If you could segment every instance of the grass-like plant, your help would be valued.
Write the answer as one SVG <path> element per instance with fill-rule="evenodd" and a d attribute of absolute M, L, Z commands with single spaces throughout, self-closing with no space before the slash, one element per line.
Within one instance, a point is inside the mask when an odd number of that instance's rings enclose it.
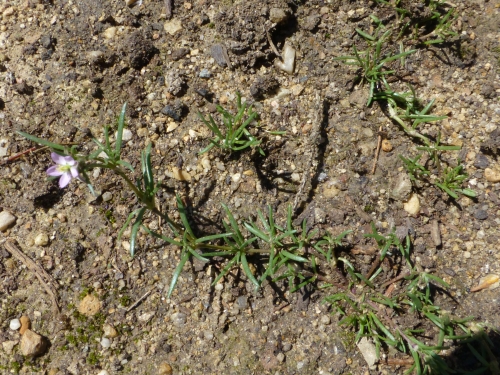
<path fill-rule="evenodd" d="M 469 197 L 476 197 L 477 195 L 475 191 L 469 188 L 462 188 L 462 184 L 468 177 L 468 175 L 464 169 L 463 165 L 459 163 L 459 165 L 454 168 L 445 167 L 443 174 L 435 184 L 435 185 L 441 189 L 453 198 L 458 199 L 458 194 L 462 194 Z"/>
<path fill-rule="evenodd" d="M 459 162 L 457 167 L 453 168 L 445 167 L 436 179 L 430 179 L 431 173 L 427 168 L 419 163 L 422 154 L 418 154 L 414 159 L 404 157 L 399 155 L 408 174 L 410 179 L 414 182 L 421 181 L 425 181 L 429 182 L 448 194 L 451 198 L 458 199 L 460 193 L 461 194 L 473 198 L 477 196 L 477 193 L 473 190 L 469 188 L 463 188 L 462 185 L 464 181 L 468 179 L 468 175 L 464 169 L 463 165 Z"/>
<path fill-rule="evenodd" d="M 369 34 L 360 29 L 355 30 L 366 41 L 368 48 L 363 51 L 359 51 L 354 44 L 353 49 L 354 55 L 346 56 L 341 56 L 334 59 L 344 61 L 346 65 L 353 65 L 359 67 L 359 80 L 363 83 L 365 82 L 369 84 L 369 96 L 367 102 L 367 106 L 371 105 L 374 99 L 374 95 L 377 85 L 381 82 L 384 77 L 392 74 L 396 71 L 387 69 L 386 65 L 391 62 L 397 60 L 403 61 L 405 57 L 417 51 L 416 50 L 404 51 L 394 55 L 390 52 L 383 52 L 385 44 L 389 42 L 392 34 L 392 29 L 385 30 L 379 22 L 379 26 L 375 31 L 374 35 Z M 376 17 L 372 16 L 372 19 L 380 22 Z"/>
<path fill-rule="evenodd" d="M 356 339 L 366 336 L 374 341 L 378 353 L 388 345 L 413 356 L 414 362 L 413 368 L 420 375 L 438 367 L 446 375 L 447 365 L 437 354 L 444 348 L 445 340 L 461 340 L 470 338 L 471 333 L 466 324 L 467 320 L 454 319 L 437 307 L 432 300 L 432 284 L 448 287 L 444 281 L 433 275 L 419 271 L 412 266 L 410 237 L 403 242 L 393 232 L 382 236 L 373 225 L 373 232 L 365 236 L 375 239 L 380 249 L 380 263 L 388 256 L 395 258 L 394 250 L 400 253 L 405 263 L 400 267 L 409 270 L 399 278 L 404 285 L 399 293 L 382 293 L 382 288 L 388 284 L 379 281 L 383 272 L 381 267 L 366 277 L 345 257 L 339 257 L 337 252 L 349 230 L 334 237 L 328 233 L 321 236 L 318 230 L 309 230 L 305 221 L 299 226 L 294 226 L 292 210 L 290 206 L 283 224 L 277 223 L 273 210 L 269 208 L 266 216 L 258 210 L 258 222 L 238 221 L 226 205 L 222 205 L 226 219 L 222 221 L 223 232 L 213 234 L 200 234 L 192 226 L 186 205 L 178 195 L 176 201 L 179 221 L 172 220 L 156 203 L 156 194 L 162 183 L 155 179 L 151 159 L 152 146 L 148 145 L 141 155 L 141 172 L 136 175 L 131 164 L 121 159 L 122 143 L 126 105 L 124 105 L 118 119 L 116 140 L 110 136 L 110 127 L 104 128 L 104 142 L 95 141 L 96 149 L 88 155 L 82 154 L 75 145 L 70 147 L 54 143 L 20 132 L 26 138 L 54 150 L 58 156 L 53 158 L 57 164 L 48 170 L 59 172 L 65 179 L 78 178 L 86 182 L 90 189 L 94 191 L 88 176 L 92 168 L 106 168 L 117 174 L 138 198 L 138 207 L 128 216 L 119 234 L 119 239 L 126 228 L 131 226 L 130 251 L 133 257 L 137 246 L 137 238 L 140 228 L 161 241 L 178 247 L 182 253 L 171 278 L 168 296 L 172 295 L 186 262 L 193 257 L 206 263 L 215 257 L 227 259 L 212 283 L 218 282 L 235 268 L 241 269 L 249 281 L 258 289 L 265 281 L 274 282 L 286 280 L 285 284 L 293 291 L 319 280 L 327 280 L 320 272 L 318 259 L 331 270 L 339 265 L 343 267 L 351 283 L 345 290 L 338 290 L 327 299 L 345 318 L 341 321 L 357 330 Z M 392 315 L 416 314 L 436 327 L 439 333 L 434 343 L 430 345 L 423 340 L 424 331 L 396 325 L 386 311 L 391 308 Z M 463 181 L 462 169 L 456 168 L 448 172 L 443 181 L 437 182 L 453 192 L 459 191 L 459 183 Z M 162 233 L 151 230 L 143 221 L 151 214 L 159 216 L 167 226 L 167 231 Z M 351 287 L 361 283 L 365 286 L 358 293 Z M 417 158 L 412 161 L 415 166 L 419 162 Z M 327 288 L 333 284 L 322 285 Z M 252 262 L 259 267 L 252 267 Z M 477 357 L 484 358 L 477 352 Z"/>
<path fill-rule="evenodd" d="M 446 349 L 449 342 L 465 343 L 473 339 L 473 333 L 468 324 L 473 318 L 458 319 L 452 316 L 435 304 L 433 297 L 436 289 L 450 288 L 448 284 L 440 278 L 427 272 L 422 272 L 418 267 L 413 267 L 410 260 L 410 239 L 407 235 L 404 246 L 393 232 L 386 236 L 380 234 L 372 224 L 373 232 L 365 236 L 375 240 L 379 248 L 381 259 L 391 254 L 393 261 L 397 260 L 393 251 L 398 249 L 406 263 L 400 265 L 401 274 L 390 281 L 381 280 L 383 273 L 380 266 L 369 278 L 365 277 L 350 261 L 342 257 L 338 258 L 349 278 L 349 286 L 343 290 L 339 290 L 324 299 L 329 303 L 342 318 L 340 324 L 355 331 L 355 343 L 365 337 L 375 345 L 377 358 L 381 359 L 381 352 L 391 347 L 404 354 L 411 356 L 413 363 L 404 374 L 450 374 L 455 373 L 438 353 Z M 413 315 L 419 319 L 419 328 L 401 326 L 398 317 Z M 487 356 L 476 351 L 474 355 L 483 366 L 482 371 L 488 369 Z M 438 332 L 430 337 L 429 332 Z M 393 288 L 396 283 L 399 287 Z"/>
<path fill-rule="evenodd" d="M 225 151 L 234 152 L 244 150 L 250 147 L 258 147 L 259 152 L 264 155 L 263 151 L 259 146 L 262 142 L 251 134 L 248 129 L 249 125 L 258 118 L 258 113 L 254 111 L 251 105 L 249 106 L 241 101 L 241 94 L 237 91 L 236 98 L 237 113 L 233 115 L 221 106 L 217 105 L 216 109 L 222 117 L 223 128 L 218 125 L 209 113 L 208 120 L 198 111 L 198 116 L 203 122 L 214 134 L 216 138 L 210 139 L 210 145 L 201 150 L 200 154 L 206 153 L 214 147 L 217 147 Z"/>

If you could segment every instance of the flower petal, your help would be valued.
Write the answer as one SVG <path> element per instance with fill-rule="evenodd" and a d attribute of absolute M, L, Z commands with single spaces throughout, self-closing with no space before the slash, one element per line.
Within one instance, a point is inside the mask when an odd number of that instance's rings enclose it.
<path fill-rule="evenodd" d="M 73 166 L 70 168 L 70 172 L 73 178 L 75 178 L 79 177 L 79 174 L 77 166 Z"/>
<path fill-rule="evenodd" d="M 78 163 L 70 156 L 65 156 L 63 157 L 64 161 L 65 166 L 66 165 L 74 166 Z"/>
<path fill-rule="evenodd" d="M 64 188 L 68 185 L 72 178 L 70 173 L 66 172 L 67 173 L 62 174 L 59 180 L 59 184 L 60 188 Z"/>
<path fill-rule="evenodd" d="M 64 159 L 65 157 L 58 154 L 54 152 L 52 152 L 51 155 L 52 160 L 57 164 L 62 164 L 64 163 Z"/>
<path fill-rule="evenodd" d="M 60 176 L 65 173 L 59 170 L 57 165 L 55 165 L 50 167 L 49 167 L 46 172 L 48 175 L 54 177 Z"/>

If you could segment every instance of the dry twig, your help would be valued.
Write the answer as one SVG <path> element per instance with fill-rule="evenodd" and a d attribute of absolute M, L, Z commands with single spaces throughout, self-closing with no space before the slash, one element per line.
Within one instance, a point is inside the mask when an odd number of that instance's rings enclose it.
<path fill-rule="evenodd" d="M 133 309 L 139 305 L 143 300 L 149 296 L 154 289 L 154 287 L 153 287 L 141 297 L 133 304 L 126 310 L 126 313 L 130 312 Z"/>
<path fill-rule="evenodd" d="M 166 18 L 169 19 L 172 17 L 172 0 L 165 0 L 165 6 L 166 14 Z"/>
<path fill-rule="evenodd" d="M 378 142 L 377 147 L 374 159 L 374 161 L 372 169 L 371 174 L 374 174 L 376 169 L 378 158 L 379 155 L 382 142 L 382 136 L 381 134 L 382 130 L 382 126 L 379 127 Z"/>
<path fill-rule="evenodd" d="M 53 305 L 52 307 L 55 314 L 60 314 L 60 308 L 58 302 L 57 293 L 58 285 L 54 279 L 44 269 L 38 265 L 30 258 L 26 255 L 12 242 L 7 240 L 4 245 L 5 249 L 9 252 L 18 260 L 22 263 L 32 272 L 33 272 L 40 282 L 45 290 L 50 295 Z"/>

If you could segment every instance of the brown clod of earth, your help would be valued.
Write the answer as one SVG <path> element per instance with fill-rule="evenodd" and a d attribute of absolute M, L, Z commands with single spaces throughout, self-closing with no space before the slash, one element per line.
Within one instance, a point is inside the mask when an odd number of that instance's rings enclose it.
<path fill-rule="evenodd" d="M 100 311 L 102 305 L 98 298 L 92 295 L 87 295 L 80 303 L 79 308 L 78 308 L 80 313 L 87 316 L 92 316 L 96 314 Z"/>

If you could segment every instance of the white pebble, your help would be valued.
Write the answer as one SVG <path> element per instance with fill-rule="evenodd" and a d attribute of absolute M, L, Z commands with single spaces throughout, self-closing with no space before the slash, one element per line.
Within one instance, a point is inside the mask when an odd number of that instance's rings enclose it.
<path fill-rule="evenodd" d="M 107 29 L 106 29 L 103 33 L 104 38 L 109 39 L 113 39 L 115 37 L 117 29 L 116 27 L 111 27 Z"/>
<path fill-rule="evenodd" d="M 417 214 L 420 210 L 420 202 L 418 196 L 415 194 L 411 194 L 411 195 L 408 201 L 403 204 L 403 209 L 411 215 L 413 215 Z"/>
<path fill-rule="evenodd" d="M 7 211 L 2 211 L 0 214 L 0 231 L 4 231 L 14 224 L 17 218 Z"/>
<path fill-rule="evenodd" d="M 49 239 L 47 234 L 45 233 L 39 233 L 35 238 L 34 242 L 36 246 L 47 246 L 49 242 Z"/>
<path fill-rule="evenodd" d="M 292 47 L 287 43 L 285 43 L 285 45 L 282 56 L 284 61 L 276 60 L 275 65 L 277 68 L 282 70 L 290 74 L 292 74 L 294 70 L 295 60 L 295 54 L 296 52 L 294 48 Z"/>
<path fill-rule="evenodd" d="M 103 337 L 100 342 L 101 346 L 104 348 L 108 348 L 111 346 L 111 342 L 109 338 Z"/>
<path fill-rule="evenodd" d="M 10 321 L 9 328 L 12 330 L 18 330 L 21 326 L 20 320 L 18 319 L 13 319 Z"/>
<path fill-rule="evenodd" d="M 231 176 L 232 181 L 236 183 L 238 183 L 241 179 L 241 174 L 239 173 L 235 173 L 235 174 Z"/>
<path fill-rule="evenodd" d="M 126 129 L 123 129 L 122 137 L 122 141 L 124 141 L 126 142 L 131 140 L 133 135 L 131 131 L 131 130 L 124 128 Z M 115 134 L 115 137 L 117 137 L 117 131 Z"/>

